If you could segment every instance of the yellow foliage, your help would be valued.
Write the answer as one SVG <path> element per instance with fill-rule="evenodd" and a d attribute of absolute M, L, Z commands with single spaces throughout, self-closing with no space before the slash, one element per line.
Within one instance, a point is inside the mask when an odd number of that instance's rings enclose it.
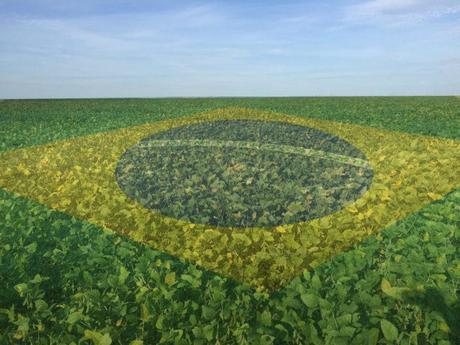
<path fill-rule="evenodd" d="M 225 108 L 210 111 L 190 117 L 151 123 L 57 142 L 49 144 L 0 153 L 0 188 L 36 200 L 45 204 L 173 255 L 187 259 L 217 272 L 259 287 L 273 289 L 301 273 L 305 268 L 314 267 L 366 237 L 405 217 L 456 188 L 460 188 L 460 141 L 409 134 L 330 121 L 295 117 L 266 111 L 237 108 Z M 120 156 L 129 148 L 151 134 L 179 126 L 205 121 L 223 120 L 225 119 L 253 119 L 269 121 L 281 121 L 315 128 L 343 138 L 365 153 L 374 171 L 371 187 L 359 199 L 340 210 L 322 218 L 290 225 L 268 228 L 215 228 L 170 218 L 148 209 L 125 195 L 118 186 L 114 174 Z M 174 284 L 176 276 L 168 275 L 165 284 Z"/>

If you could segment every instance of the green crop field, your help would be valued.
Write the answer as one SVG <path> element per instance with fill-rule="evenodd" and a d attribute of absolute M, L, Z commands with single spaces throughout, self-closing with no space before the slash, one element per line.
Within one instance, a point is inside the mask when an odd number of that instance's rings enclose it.
<path fill-rule="evenodd" d="M 236 98 L 0 100 L 0 344 L 128 344 L 441 344 L 460 344 L 460 98 L 454 97 Z"/>

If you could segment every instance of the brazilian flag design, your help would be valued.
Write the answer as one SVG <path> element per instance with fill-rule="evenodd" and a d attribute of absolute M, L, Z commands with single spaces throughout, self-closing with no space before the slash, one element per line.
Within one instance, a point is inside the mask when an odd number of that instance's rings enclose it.
<path fill-rule="evenodd" d="M 398 221 L 460 186 L 459 142 L 330 121 L 301 118 L 270 112 L 239 108 L 224 108 L 181 119 L 157 122 L 6 152 L 0 154 L 0 187 L 130 238 L 172 255 L 183 258 L 221 274 L 263 289 L 274 290 L 286 284 L 305 269 L 313 268 L 354 244 Z"/>

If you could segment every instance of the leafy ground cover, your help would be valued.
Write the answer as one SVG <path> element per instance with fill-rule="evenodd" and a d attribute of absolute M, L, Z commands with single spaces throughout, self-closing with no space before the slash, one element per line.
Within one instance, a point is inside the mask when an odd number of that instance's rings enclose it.
<path fill-rule="evenodd" d="M 306 98 L 295 98 L 232 98 L 214 99 L 206 98 L 184 99 L 90 99 L 77 101 L 72 99 L 54 100 L 5 100 L 0 103 L 0 139 L 0 150 L 6 150 L 18 147 L 40 144 L 66 138 L 120 128 L 148 122 L 184 116 L 208 110 L 231 106 L 254 108 L 313 118 L 317 118 L 358 124 L 397 131 L 460 139 L 460 126 L 459 122 L 460 106 L 458 97 L 328 97 Z"/>
<path fill-rule="evenodd" d="M 349 251 L 341 254 L 311 272 L 306 272 L 273 295 L 253 290 L 248 286 L 216 275 L 127 239 L 104 232 L 94 226 L 25 199 L 1 191 L 0 212 L 2 227 L 0 234 L 0 343 L 11 344 L 143 344 L 205 344 L 209 343 L 236 344 L 457 344 L 460 339 L 459 329 L 460 301 L 459 285 L 460 271 L 460 191 L 456 191 L 387 230 L 378 237 L 372 236 Z"/>
<path fill-rule="evenodd" d="M 159 210 L 166 215 L 194 223 L 228 227 L 248 227 L 281 225 L 317 218 L 336 211 L 357 198 L 368 189 L 372 178 L 372 170 L 364 154 L 345 141 L 315 129 L 278 122 L 269 122 L 242 120 L 229 120 L 194 124 L 161 132 L 141 141 L 124 153 L 117 167 L 117 182 L 128 195 L 150 209 Z"/>
<path fill-rule="evenodd" d="M 379 232 L 385 227 L 403 218 L 459 186 L 460 162 L 454 155 L 460 151 L 460 142 L 450 140 L 408 134 L 323 120 L 301 118 L 276 113 L 243 108 L 224 108 L 179 119 L 160 121 L 32 147 L 0 153 L 0 186 L 6 190 L 38 201 L 46 205 L 124 235 L 175 256 L 183 257 L 211 270 L 264 289 L 275 290 L 286 284 L 306 268 L 313 268 L 368 236 Z M 186 125 L 223 120 L 248 120 L 275 121 L 312 128 L 338 136 L 352 144 L 368 158 L 373 170 L 373 178 L 369 189 L 357 201 L 323 217 L 276 227 L 215 227 L 208 224 L 189 223 L 147 208 L 120 189 L 116 179 L 116 169 L 122 155 L 134 145 L 147 136 Z"/>
<path fill-rule="evenodd" d="M 153 344 L 157 343 L 284 344 L 458 344 L 460 266 L 459 243 L 460 191 L 455 191 L 387 229 L 370 237 L 308 271 L 304 271 L 283 288 L 271 294 L 209 271 L 188 261 L 169 256 L 119 235 L 109 233 L 94 225 L 5 191 L 0 193 L 0 343 L 47 344 Z M 333 114 L 333 103 L 337 105 L 336 119 L 379 127 L 457 138 L 459 102 L 454 98 L 363 98 L 360 106 L 357 98 L 341 99 L 292 99 L 286 100 L 266 99 L 180 100 L 184 106 L 189 101 L 198 110 L 228 102 L 252 103 L 253 107 L 280 107 L 286 113 L 306 114 L 322 103 Z M 154 105 L 166 111 L 156 119 L 166 118 L 176 105 L 170 100 L 97 100 L 92 101 L 44 101 L 44 108 L 32 107 L 38 114 L 34 120 L 14 116 L 5 122 L 7 130 L 1 145 L 5 150 L 110 128 L 114 129 L 153 120 L 151 114 L 116 116 L 109 114 L 111 108 L 124 109 L 125 114 L 135 114 L 137 107 Z M 422 139 L 416 141 L 415 152 L 421 153 L 423 147 L 433 151 L 423 153 L 420 162 L 412 154 L 409 166 L 429 166 L 433 171 L 448 161 L 450 151 L 443 151 L 456 142 L 449 142 L 442 151 L 431 139 L 425 147 Z M 417 175 L 426 181 L 422 190 L 427 193 L 433 182 L 458 184 L 455 167 L 430 181 L 425 170 L 417 170 Z M 78 126 L 64 122 L 76 115 L 57 116 L 67 102 L 79 113 L 87 113 L 94 123 Z M 372 112 L 391 113 L 386 106 L 393 104 L 393 112 L 408 110 L 407 120 L 393 115 L 384 119 L 379 116 L 362 115 L 363 103 Z M 0 102 L 0 117 L 7 118 L 3 103 L 8 103 L 9 110 L 29 107 L 28 102 Z M 81 177 L 78 172 L 72 171 L 70 182 Z M 98 118 L 92 111 L 97 108 L 105 109 Z M 398 202 L 415 196 L 403 193 Z M 340 101 L 344 113 L 352 112 L 345 117 L 339 114 Z M 53 133 L 53 125 L 62 128 L 63 132 Z M 442 114 L 435 122 L 429 114 Z M 430 192 L 427 200 L 441 197 Z M 411 137 L 402 135 L 402 146 Z M 411 181 L 411 175 L 404 171 L 402 176 Z M 321 113 L 314 116 L 327 118 L 332 115 Z M 398 153 L 388 163 L 403 157 Z M 424 126 L 417 122 L 427 118 Z M 26 133 L 37 135 L 26 139 Z M 179 110 L 174 115 L 186 115 Z M 49 118 L 49 129 L 45 124 Z"/>

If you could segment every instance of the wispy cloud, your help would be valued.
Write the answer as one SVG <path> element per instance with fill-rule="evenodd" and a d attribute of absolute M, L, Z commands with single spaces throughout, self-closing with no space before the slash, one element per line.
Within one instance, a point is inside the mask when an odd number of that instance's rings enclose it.
<path fill-rule="evenodd" d="M 304 95 L 425 93 L 431 85 L 443 85 L 441 78 L 451 78 L 450 89 L 432 93 L 452 93 L 452 88 L 460 85 L 458 64 L 451 63 L 449 74 L 440 74 L 435 64 L 460 55 L 460 46 L 457 39 L 458 21 L 448 19 L 459 14 L 455 6 L 458 0 L 359 0 L 345 8 L 340 0 L 328 0 L 321 2 L 278 1 L 268 0 L 264 2 L 236 0 L 231 2 L 180 0 L 169 2 L 149 0 L 81 0 L 68 6 L 64 1 L 53 7 L 54 0 L 0 0 L 0 97 L 111 96 Z M 389 30 L 385 28 L 399 22 L 414 22 L 415 18 L 424 18 L 426 25 L 396 26 Z M 425 80 L 424 89 L 419 89 L 417 78 Z M 364 31 L 361 24 L 368 25 Z"/>
<path fill-rule="evenodd" d="M 150 58 L 154 56 L 160 56 L 168 53 L 177 54 L 182 50 L 190 48 L 200 40 L 199 32 L 222 24 L 225 20 L 221 12 L 215 10 L 210 6 L 197 5 L 183 8 L 179 11 L 164 10 L 153 12 L 130 14 L 91 15 L 86 17 L 64 18 L 4 17 L 0 28 L 10 34 L 6 35 L 0 34 L 0 46 L 9 51 L 18 52 L 27 52 L 31 49 L 48 55 L 69 54 L 91 58 L 97 57 L 105 59 L 109 58 L 117 60 L 121 58 L 137 60 L 141 58 Z M 195 45 L 195 52 L 199 50 Z"/>
<path fill-rule="evenodd" d="M 460 5 L 457 0 L 373 0 L 369 1 L 361 2 L 349 6 L 345 8 L 345 21 L 349 23 L 362 24 L 371 24 L 391 26 L 409 25 L 418 23 L 460 13 Z"/>
<path fill-rule="evenodd" d="M 360 3 L 351 6 L 350 11 L 354 14 L 358 16 L 372 16 L 386 14 L 395 14 L 409 11 L 418 6 L 419 0 L 374 0 Z"/>

